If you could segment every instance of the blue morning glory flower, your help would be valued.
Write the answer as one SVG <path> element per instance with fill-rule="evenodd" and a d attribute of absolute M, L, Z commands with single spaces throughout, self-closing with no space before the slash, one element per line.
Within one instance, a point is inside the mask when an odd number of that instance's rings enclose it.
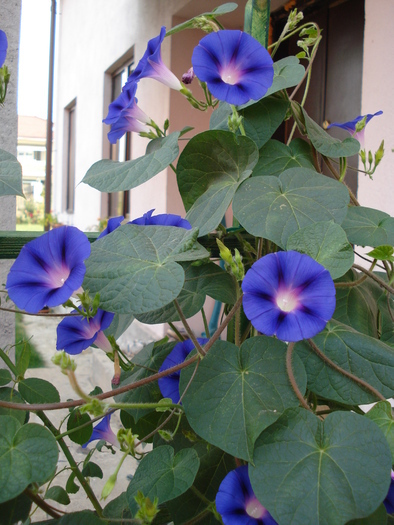
<path fill-rule="evenodd" d="M 124 217 L 122 216 L 117 216 L 119 217 L 114 217 L 109 219 L 107 223 L 107 227 L 101 232 L 97 239 L 99 239 L 107 235 L 119 227 L 124 219 Z"/>
<path fill-rule="evenodd" d="M 164 39 L 166 33 L 166 29 L 163 25 L 159 35 L 148 42 L 147 48 L 142 58 L 139 62 L 136 68 L 129 77 L 123 89 L 124 90 L 130 90 L 134 89 L 134 84 L 143 78 L 152 78 L 164 84 L 170 88 L 179 91 L 184 87 L 179 80 L 164 64 L 161 57 L 161 45 Z"/>
<path fill-rule="evenodd" d="M 110 420 L 112 414 L 107 414 L 93 429 L 92 434 L 90 438 L 86 443 L 82 445 L 82 448 L 86 448 L 88 444 L 94 441 L 100 440 L 104 440 L 110 443 L 114 446 L 119 447 L 119 443 L 115 434 L 112 430 L 110 426 Z"/>
<path fill-rule="evenodd" d="M 60 305 L 67 301 L 73 293 L 79 290 L 82 284 L 86 270 L 84 260 L 88 258 L 91 250 L 89 241 L 85 234 L 75 227 L 64 226 L 52 230 L 31 241 L 24 246 L 11 268 L 6 283 L 8 294 L 17 307 L 31 313 L 36 313 L 46 306 L 52 307 Z"/>
<path fill-rule="evenodd" d="M 155 216 L 152 216 L 154 209 L 152 209 L 144 214 L 143 216 L 134 220 L 130 222 L 130 224 L 145 225 L 143 226 L 154 225 L 169 226 L 180 227 L 186 229 L 192 229 L 192 227 L 188 221 L 180 216 L 175 214 L 159 214 Z"/>
<path fill-rule="evenodd" d="M 282 341 L 293 342 L 313 337 L 322 331 L 334 313 L 336 303 L 335 296 L 335 286 L 329 272 L 324 267 L 309 256 L 294 251 L 270 253 L 253 264 L 246 274 L 242 284 L 243 294 L 243 307 L 246 316 L 258 331 L 268 336 L 275 336 Z"/>
<path fill-rule="evenodd" d="M 278 525 L 267 510 L 257 499 L 252 489 L 248 474 L 248 467 L 245 465 L 229 472 L 223 480 L 216 496 L 216 510 L 221 515 L 224 525 Z"/>
<path fill-rule="evenodd" d="M 195 347 L 193 342 L 189 339 L 175 345 L 175 346 L 168 356 L 167 356 L 159 370 L 161 372 L 179 364 L 183 362 Z M 180 371 L 177 371 L 167 376 L 163 377 L 158 380 L 158 386 L 164 398 L 170 398 L 174 404 L 178 403 L 180 399 L 179 387 Z M 197 338 L 198 343 L 202 346 L 206 344 L 209 339 L 205 338 Z"/>
<path fill-rule="evenodd" d="M 238 30 L 223 30 L 216 32 L 210 33 L 203 38 L 193 51 L 192 59 L 193 71 L 200 81 L 206 82 L 209 90 L 217 99 L 236 105 L 240 105 L 252 100 L 258 100 L 263 97 L 272 84 L 274 75 L 273 62 L 268 52 L 258 41 L 248 34 Z"/>
<path fill-rule="evenodd" d="M 2 67 L 6 58 L 8 46 L 8 42 L 7 37 L 4 31 L 0 30 L 0 67 Z"/>
<path fill-rule="evenodd" d="M 120 95 L 109 105 L 108 116 L 102 121 L 105 123 L 111 125 L 111 129 L 108 135 L 109 142 L 113 144 L 127 132 L 149 132 L 150 130 L 146 124 L 150 123 L 151 119 L 138 107 L 135 95 L 137 88 L 137 83 L 133 83 L 130 90 L 126 91 L 122 91 Z"/>
<path fill-rule="evenodd" d="M 89 347 L 94 344 L 98 347 L 106 352 L 111 352 L 112 348 L 110 343 L 105 335 L 103 331 L 109 327 L 112 322 L 114 317 L 114 313 L 108 312 L 98 309 L 96 315 L 88 320 L 85 316 L 73 316 L 65 317 L 59 324 L 57 328 L 57 341 L 56 350 L 64 350 L 67 354 L 75 355 L 80 353 Z M 74 309 L 73 313 L 77 313 Z"/>
<path fill-rule="evenodd" d="M 355 139 L 359 141 L 362 148 L 364 147 L 364 137 L 366 124 L 374 117 L 382 114 L 384 111 L 379 111 L 374 114 L 361 115 L 350 121 L 342 123 L 335 122 L 326 127 L 329 129 L 332 127 L 338 127 L 344 129 L 350 133 Z M 356 133 L 356 127 L 357 123 L 364 119 L 366 117 L 366 123 L 364 127 L 361 131 Z"/>
<path fill-rule="evenodd" d="M 388 514 L 394 514 L 394 473 L 392 470 L 391 475 L 391 482 L 388 493 L 383 503 L 385 506 L 386 510 Z"/>

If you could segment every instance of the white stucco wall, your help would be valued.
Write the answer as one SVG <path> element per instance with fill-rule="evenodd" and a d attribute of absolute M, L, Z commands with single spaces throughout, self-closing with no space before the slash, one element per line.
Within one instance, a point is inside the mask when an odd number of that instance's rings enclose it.
<path fill-rule="evenodd" d="M 54 190 L 54 209 L 59 213 L 61 209 L 62 157 L 64 109 L 73 99 L 77 98 L 76 111 L 77 126 L 75 216 L 64 213 L 58 215 L 63 222 L 76 225 L 85 230 L 96 224 L 100 215 L 101 193 L 83 184 L 79 184 L 89 167 L 103 157 L 103 138 L 107 132 L 102 123 L 108 108 L 104 106 L 104 72 L 121 56 L 134 45 L 135 64 L 140 59 L 146 48 L 147 41 L 157 35 L 162 25 L 171 26 L 171 14 L 188 0 L 172 0 L 164 2 L 157 0 L 133 0 L 117 0 L 115 10 L 113 3 L 106 0 L 62 0 L 59 7 L 58 26 L 59 30 L 56 129 L 56 149 L 59 153 L 56 160 Z M 169 89 L 156 81 L 141 81 L 138 92 L 139 106 L 161 125 L 169 115 Z M 154 206 L 158 212 L 166 211 L 166 177 L 164 173 L 132 192 L 132 217 L 137 217 Z M 144 154 L 147 141 L 134 134 L 132 142 L 132 155 L 134 159 Z M 166 40 L 162 46 L 162 58 L 166 64 L 170 58 L 170 41 Z"/>
<path fill-rule="evenodd" d="M 394 146 L 394 62 L 393 58 L 394 40 L 393 22 L 394 18 L 394 0 L 365 0 L 365 20 L 362 101 L 362 114 L 373 113 L 382 109 L 384 114 L 370 121 L 365 132 L 365 146 L 367 150 L 376 151 L 382 139 L 385 139 L 385 155 L 372 180 L 367 176 L 359 175 L 359 183 L 358 196 L 360 203 L 364 206 L 375 208 L 394 216 Z"/>
<path fill-rule="evenodd" d="M 21 0 L 6 0 L 1 2 L 0 11 L 0 28 L 6 33 L 8 40 L 8 50 L 5 64 L 8 68 L 11 75 L 7 91 L 7 96 L 3 107 L 0 107 L 0 148 L 5 150 L 16 156 L 17 150 L 17 94 L 18 60 L 19 40 L 21 5 Z M 2 196 L 0 199 L 0 230 L 15 230 L 15 224 L 16 220 L 15 211 L 15 196 Z M 15 333 L 14 314 L 4 312 L 0 312 L 0 348 L 4 349 L 9 345 L 15 344 Z M 0 283 L 5 283 L 8 272 L 12 261 L 3 261 L 0 261 Z M 4 303 L 4 295 L 1 302 Z"/>

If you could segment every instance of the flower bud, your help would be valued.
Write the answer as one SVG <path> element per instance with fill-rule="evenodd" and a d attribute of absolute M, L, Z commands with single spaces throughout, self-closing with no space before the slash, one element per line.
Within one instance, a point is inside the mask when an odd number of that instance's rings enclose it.
<path fill-rule="evenodd" d="M 383 139 L 378 149 L 375 153 L 375 169 L 382 159 L 384 155 L 384 141 Z"/>
<path fill-rule="evenodd" d="M 105 499 L 110 495 L 116 484 L 117 478 L 117 474 L 115 473 L 110 476 L 107 481 L 102 490 L 101 497 L 101 499 Z"/>
<path fill-rule="evenodd" d="M 182 75 L 182 82 L 187 85 L 192 83 L 193 80 L 195 76 L 194 74 L 193 67 L 191 67 L 187 72 Z"/>

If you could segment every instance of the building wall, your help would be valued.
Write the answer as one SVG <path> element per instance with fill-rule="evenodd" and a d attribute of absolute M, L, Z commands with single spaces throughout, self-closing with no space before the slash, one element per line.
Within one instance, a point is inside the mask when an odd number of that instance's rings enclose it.
<path fill-rule="evenodd" d="M 0 148 L 5 150 L 16 156 L 17 150 L 17 90 L 19 35 L 20 26 L 21 0 L 6 0 L 1 3 L 0 10 L 0 28 L 6 33 L 8 40 L 8 50 L 5 63 L 9 69 L 11 76 L 7 91 L 7 96 L 3 107 L 0 107 Z M 4 196 L 0 198 L 0 230 L 15 230 L 15 196 Z M 9 314 L 4 312 L 0 312 L 0 348 L 4 349 L 8 345 L 13 345 L 15 342 L 15 335 L 14 314 Z M 12 261 L 0 261 L 0 283 L 5 283 L 6 277 L 10 268 Z"/>
<path fill-rule="evenodd" d="M 172 0 L 164 2 L 157 0 L 146 1 L 142 0 L 118 0 L 115 5 L 107 0 L 62 0 L 60 4 L 58 20 L 59 29 L 56 130 L 56 147 L 57 155 L 54 186 L 54 207 L 56 212 L 61 212 L 61 189 L 63 133 L 64 108 L 76 97 L 76 115 L 77 123 L 75 215 L 59 214 L 62 222 L 74 224 L 83 229 L 87 229 L 96 224 L 100 215 L 100 193 L 84 184 L 78 185 L 91 165 L 102 158 L 108 129 L 103 126 L 102 119 L 107 115 L 108 103 L 104 104 L 105 72 L 134 45 L 135 62 L 139 60 L 145 51 L 147 41 L 157 35 L 162 25 L 171 26 L 171 14 L 187 0 Z M 140 107 L 161 125 L 169 115 L 169 89 L 158 82 L 143 80 L 140 84 L 138 95 Z M 164 173 L 135 191 L 132 197 L 133 218 L 153 207 L 162 212 L 166 210 L 166 177 Z M 144 154 L 147 140 L 133 135 L 132 154 L 134 158 Z M 167 39 L 162 45 L 162 55 L 164 62 L 169 63 L 171 42 Z"/>
<path fill-rule="evenodd" d="M 394 184 L 393 180 L 394 168 L 394 101 L 394 62 L 393 58 L 394 36 L 392 25 L 394 18 L 394 2 L 390 0 L 365 0 L 364 62 L 363 67 L 362 94 L 362 114 L 373 113 L 379 110 L 383 110 L 383 114 L 370 121 L 365 132 L 365 146 L 367 150 L 376 151 L 382 139 L 385 139 L 385 155 L 372 180 L 367 176 L 359 174 L 358 198 L 362 205 L 382 210 L 394 217 Z"/>

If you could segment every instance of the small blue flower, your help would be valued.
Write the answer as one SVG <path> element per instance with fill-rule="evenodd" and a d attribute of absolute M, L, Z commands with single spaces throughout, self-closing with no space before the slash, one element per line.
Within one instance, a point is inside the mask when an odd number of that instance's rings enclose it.
<path fill-rule="evenodd" d="M 335 286 L 330 274 L 323 266 L 307 255 L 292 251 L 268 254 L 253 264 L 246 274 L 242 284 L 244 313 L 258 331 L 268 336 L 275 336 L 282 341 L 293 342 L 313 337 L 322 331 L 334 313 L 336 303 L 335 296 Z"/>
<path fill-rule="evenodd" d="M 107 223 L 107 227 L 102 231 L 98 237 L 98 239 L 99 239 L 107 235 L 119 227 L 124 219 L 124 217 L 122 216 L 117 216 L 119 217 L 114 217 L 109 219 Z"/>
<path fill-rule="evenodd" d="M 374 117 L 383 114 L 383 111 L 379 111 L 374 114 L 361 115 L 350 121 L 342 123 L 333 122 L 326 128 L 329 129 L 332 127 L 338 127 L 344 129 L 350 133 L 354 138 L 360 142 L 362 148 L 364 148 L 364 137 L 366 124 Z M 356 127 L 357 123 L 364 119 L 365 117 L 366 121 L 364 128 L 360 131 L 356 133 Z"/>
<path fill-rule="evenodd" d="M 144 214 L 143 216 L 134 220 L 129 223 L 134 224 L 147 226 L 152 225 L 171 226 L 180 227 L 186 229 L 192 229 L 192 227 L 188 221 L 180 216 L 175 214 L 159 214 L 155 216 L 152 216 L 154 209 L 152 209 Z"/>
<path fill-rule="evenodd" d="M 105 123 L 111 125 L 111 129 L 108 135 L 109 142 L 113 144 L 127 132 L 149 132 L 150 130 L 146 124 L 150 123 L 151 119 L 138 107 L 135 95 L 137 88 L 137 83 L 132 83 L 132 89 L 126 91 L 122 91 L 120 95 L 109 105 L 108 116 L 102 121 Z"/>
<path fill-rule="evenodd" d="M 386 510 L 388 514 L 394 514 L 394 473 L 392 470 L 391 475 L 391 482 L 388 493 L 384 501 L 383 502 L 385 506 Z"/>
<path fill-rule="evenodd" d="M 267 510 L 257 499 L 252 489 L 248 474 L 248 468 L 246 465 L 229 472 L 223 480 L 216 496 L 216 510 L 221 515 L 224 525 L 278 525 Z"/>
<path fill-rule="evenodd" d="M 12 266 L 8 275 L 6 286 L 9 296 L 18 308 L 23 309 L 30 313 L 36 313 L 46 306 L 52 307 L 60 305 L 67 301 L 73 293 L 79 290 L 82 284 L 86 270 L 84 260 L 88 258 L 91 250 L 90 243 L 85 234 L 75 227 L 65 226 L 49 231 L 25 245 Z"/>
<path fill-rule="evenodd" d="M 171 353 L 167 356 L 159 370 L 161 372 L 179 364 L 183 362 L 195 347 L 193 342 L 190 339 L 176 344 Z M 179 387 L 180 371 L 177 371 L 167 376 L 163 377 L 158 380 L 158 386 L 164 398 L 170 398 L 174 404 L 178 403 L 180 399 Z M 209 339 L 203 338 L 197 338 L 197 340 L 201 346 L 206 344 Z"/>
<path fill-rule="evenodd" d="M 0 30 L 0 68 L 2 67 L 6 58 L 8 46 L 8 42 L 7 37 L 4 31 Z"/>
<path fill-rule="evenodd" d="M 184 87 L 179 80 L 164 64 L 161 57 L 161 45 L 164 39 L 166 33 L 166 29 L 163 25 L 159 35 L 148 42 L 147 48 L 142 58 L 135 69 L 129 77 L 123 90 L 130 90 L 134 89 L 134 84 L 143 78 L 152 78 L 164 84 L 170 88 L 179 91 Z"/>
<path fill-rule="evenodd" d="M 110 426 L 110 420 L 112 414 L 107 414 L 93 429 L 92 434 L 90 438 L 86 443 L 82 445 L 82 448 L 86 448 L 88 444 L 94 441 L 100 440 L 104 440 L 113 445 L 118 447 L 119 443 L 116 436 L 112 430 Z"/>
<path fill-rule="evenodd" d="M 268 52 L 258 41 L 248 34 L 238 30 L 223 30 L 206 35 L 194 50 L 192 57 L 193 71 L 200 81 L 206 82 L 209 90 L 217 99 L 236 105 L 240 105 L 252 100 L 258 100 L 264 96 L 272 84 L 274 75 L 273 62 Z"/>
<path fill-rule="evenodd" d="M 112 322 L 115 314 L 98 309 L 96 315 L 88 320 L 85 316 L 73 316 L 65 317 L 59 324 L 57 328 L 57 341 L 56 350 L 64 350 L 67 354 L 75 355 L 80 353 L 89 347 L 94 344 L 98 347 L 106 352 L 111 352 L 112 348 L 110 343 L 105 335 L 103 331 L 109 327 Z M 74 309 L 73 313 L 77 313 Z"/>

